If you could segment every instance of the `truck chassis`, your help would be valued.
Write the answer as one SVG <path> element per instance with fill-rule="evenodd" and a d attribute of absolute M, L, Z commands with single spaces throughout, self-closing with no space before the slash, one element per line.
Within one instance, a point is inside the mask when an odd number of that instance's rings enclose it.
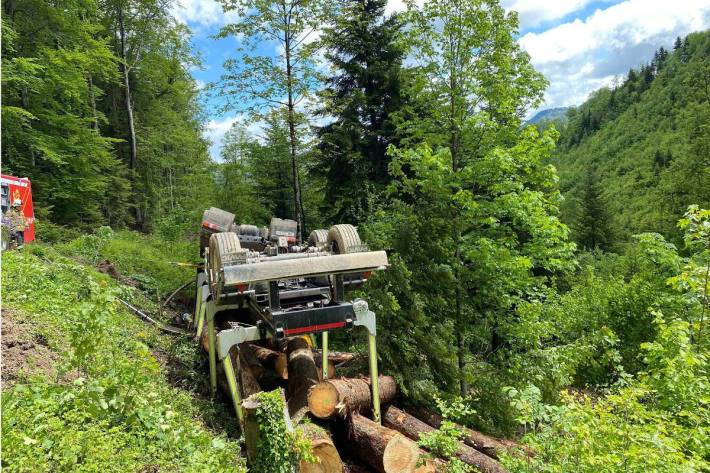
<path fill-rule="evenodd" d="M 381 423 L 376 346 L 376 317 L 363 299 L 346 300 L 345 291 L 361 286 L 373 271 L 386 269 L 389 265 L 385 251 L 369 251 L 360 241 L 355 228 L 349 225 L 334 225 L 329 231 L 317 230 L 310 234 L 308 245 L 300 245 L 295 240 L 295 222 L 273 218 L 269 229 L 233 224 L 233 215 L 215 208 L 205 211 L 202 224 L 201 247 L 204 263 L 197 271 L 195 316 L 196 336 L 200 338 L 206 325 L 211 389 L 217 391 L 217 361 L 222 362 L 230 393 L 238 419 L 242 422 L 240 388 L 229 353 L 235 346 L 238 351 L 240 343 L 270 339 L 280 340 L 289 336 L 321 334 L 323 379 L 328 379 L 328 332 L 334 330 L 349 330 L 361 326 L 368 331 L 369 359 L 374 419 Z"/>

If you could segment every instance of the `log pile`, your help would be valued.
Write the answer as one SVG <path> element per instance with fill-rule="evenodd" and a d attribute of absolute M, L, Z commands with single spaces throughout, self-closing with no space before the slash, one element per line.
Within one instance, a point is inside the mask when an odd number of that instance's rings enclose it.
<path fill-rule="evenodd" d="M 379 397 L 382 408 L 382 426 L 372 421 L 372 389 L 370 377 L 333 378 L 335 366 L 355 359 L 354 353 L 328 352 L 329 379 L 322 380 L 322 351 L 312 349 L 310 342 L 303 337 L 287 338 L 270 347 L 246 343 L 229 353 L 237 371 L 242 396 L 242 407 L 247 417 L 244 433 L 248 447 L 255 445 L 253 419 L 249 412 L 253 407 L 247 397 L 257 391 L 286 387 L 286 407 L 284 414 L 311 442 L 314 456 L 318 459 L 316 463 L 302 463 L 299 471 L 305 473 L 342 473 L 368 470 L 342 462 L 339 449 L 347 449 L 352 457 L 381 473 L 433 473 L 446 471 L 446 462 L 419 448 L 417 442 L 422 436 L 439 428 L 444 420 L 436 414 L 422 409 L 414 408 L 404 411 L 391 404 L 397 400 L 398 388 L 392 376 L 379 376 Z M 503 451 L 530 454 L 511 441 L 495 438 L 474 430 L 461 427 L 465 434 L 454 456 L 483 473 L 507 473 L 497 460 Z M 307 415 L 312 419 L 308 423 L 304 420 Z M 331 429 L 337 435 L 331 437 Z"/>

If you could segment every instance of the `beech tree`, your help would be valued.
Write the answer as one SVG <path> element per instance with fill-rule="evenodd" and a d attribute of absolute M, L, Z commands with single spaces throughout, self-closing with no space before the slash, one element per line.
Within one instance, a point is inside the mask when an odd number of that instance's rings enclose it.
<path fill-rule="evenodd" d="M 238 57 L 229 59 L 224 63 L 225 73 L 221 78 L 218 94 L 226 100 L 225 109 L 234 109 L 247 112 L 254 118 L 263 118 L 270 108 L 284 108 L 287 114 L 288 138 L 291 161 L 294 215 L 298 225 L 298 240 L 301 240 L 304 224 L 303 201 L 301 193 L 298 148 L 297 123 L 303 120 L 297 107 L 319 84 L 315 58 L 318 47 L 317 32 L 328 20 L 329 2 L 322 0 L 290 0 L 286 1 L 260 0 L 221 0 L 224 11 L 236 11 L 240 18 L 239 22 L 222 27 L 216 37 L 221 38 L 229 36 L 238 37 L 241 45 L 237 50 Z M 276 54 L 257 54 L 257 48 L 267 45 L 276 48 Z"/>
<path fill-rule="evenodd" d="M 426 2 L 421 8 L 410 3 L 408 15 L 412 24 L 408 43 L 417 65 L 407 91 L 413 117 L 402 122 L 399 129 L 407 136 L 401 149 L 391 149 L 395 161 L 389 166 L 394 178 L 388 197 L 390 201 L 373 222 L 373 239 L 402 257 L 403 273 L 390 277 L 404 279 L 415 296 L 404 296 L 399 289 L 390 294 L 399 302 L 393 307 L 386 297 L 382 307 L 401 312 L 422 311 L 430 324 L 427 332 L 441 333 L 446 349 L 433 343 L 426 364 L 437 384 L 457 382 L 463 395 L 468 393 L 467 381 L 475 379 L 470 367 L 475 363 L 491 363 L 505 342 L 503 322 L 514 311 L 517 304 L 537 289 L 547 275 L 564 268 L 573 248 L 566 242 L 567 228 L 556 218 L 560 197 L 554 186 L 555 170 L 542 162 L 554 147 L 555 132 L 546 132 L 540 137 L 534 129 L 521 130 L 522 117 L 526 109 L 539 103 L 546 82 L 530 65 L 528 55 L 521 51 L 516 41 L 517 21 L 515 13 L 507 14 L 496 1 L 463 0 Z M 406 359 L 405 363 L 417 366 L 422 361 Z M 451 370 L 454 359 L 459 373 Z"/>

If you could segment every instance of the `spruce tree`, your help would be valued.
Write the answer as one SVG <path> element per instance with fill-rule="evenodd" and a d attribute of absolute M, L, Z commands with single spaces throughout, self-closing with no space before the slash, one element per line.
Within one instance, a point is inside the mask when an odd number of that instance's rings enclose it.
<path fill-rule="evenodd" d="M 609 217 L 606 204 L 596 177 L 593 171 L 588 168 L 582 185 L 582 189 L 580 195 L 579 207 L 580 211 L 577 220 L 575 231 L 576 240 L 580 247 L 592 250 L 596 249 L 605 250 L 609 250 L 612 243 L 611 238 L 611 233 L 609 225 Z"/>
<path fill-rule="evenodd" d="M 402 48 L 395 43 L 402 24 L 395 15 L 384 16 L 386 0 L 344 0 L 341 4 L 342 12 L 325 34 L 326 56 L 336 73 L 327 80 L 322 96 L 326 100 L 321 115 L 335 117 L 332 122 L 318 129 L 319 168 L 327 178 L 325 202 L 329 205 L 323 212 L 335 221 L 356 221 L 361 208 L 366 208 L 368 196 L 363 190 L 364 182 L 374 184 L 374 190 L 379 189 L 389 181 L 387 147 L 396 142 L 396 128 L 391 117 L 401 108 L 400 72 L 403 55 Z"/>

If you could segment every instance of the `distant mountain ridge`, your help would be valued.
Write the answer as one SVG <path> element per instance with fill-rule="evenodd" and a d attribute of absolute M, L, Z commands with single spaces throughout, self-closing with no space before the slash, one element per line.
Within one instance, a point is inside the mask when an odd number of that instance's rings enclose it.
<path fill-rule="evenodd" d="M 565 118 L 566 114 L 570 107 L 558 107 L 556 108 L 544 109 L 535 114 L 533 117 L 524 123 L 524 126 L 532 125 L 544 121 L 551 121 L 560 118 Z"/>

